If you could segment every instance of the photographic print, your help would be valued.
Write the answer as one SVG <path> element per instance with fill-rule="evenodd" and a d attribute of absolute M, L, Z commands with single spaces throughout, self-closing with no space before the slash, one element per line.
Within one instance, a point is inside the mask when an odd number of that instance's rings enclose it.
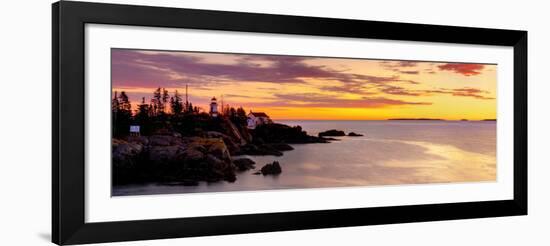
<path fill-rule="evenodd" d="M 527 110 L 527 31 L 514 30 L 346 19 L 67 1 L 52 4 L 52 171 L 52 242 L 62 245 L 236 234 L 526 215 L 528 211 Z"/>
<path fill-rule="evenodd" d="M 386 60 L 381 59 L 173 51 L 112 48 L 111 53 L 112 196 L 291 189 L 477 182 L 496 182 L 496 93 L 497 83 L 496 64 L 462 63 L 439 61 Z"/>

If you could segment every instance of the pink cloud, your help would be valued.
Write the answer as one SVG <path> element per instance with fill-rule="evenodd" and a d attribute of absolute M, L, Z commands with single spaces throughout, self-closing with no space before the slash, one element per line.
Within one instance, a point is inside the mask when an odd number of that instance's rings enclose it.
<path fill-rule="evenodd" d="M 443 65 L 439 65 L 438 68 L 441 70 L 445 70 L 450 71 L 461 74 L 465 76 L 469 76 L 476 75 L 480 74 L 482 69 L 484 68 L 484 65 L 480 64 L 476 64 L 458 63 L 448 63 Z"/>

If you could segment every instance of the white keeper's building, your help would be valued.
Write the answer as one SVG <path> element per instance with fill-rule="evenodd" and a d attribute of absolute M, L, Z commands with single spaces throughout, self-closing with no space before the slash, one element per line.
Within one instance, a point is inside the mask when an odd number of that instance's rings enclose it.
<path fill-rule="evenodd" d="M 250 129 L 254 129 L 259 125 L 272 123 L 272 121 L 269 117 L 268 115 L 263 112 L 252 112 L 252 111 L 246 116 L 248 117 L 247 122 L 247 127 Z"/>

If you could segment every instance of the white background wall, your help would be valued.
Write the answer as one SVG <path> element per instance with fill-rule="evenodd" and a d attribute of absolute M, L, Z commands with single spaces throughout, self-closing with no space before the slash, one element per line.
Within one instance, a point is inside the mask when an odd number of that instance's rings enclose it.
<path fill-rule="evenodd" d="M 210 0 L 167 0 L 161 1 L 134 0 L 102 1 L 103 2 L 136 3 L 193 8 L 362 19 L 529 30 L 529 216 L 390 225 L 269 233 L 118 243 L 112 245 L 278 245 L 308 244 L 315 245 L 483 245 L 550 245 L 549 233 L 550 223 L 550 161 L 548 157 L 549 117 L 547 90 L 550 90 L 548 75 L 550 48 L 550 32 L 546 23 L 550 21 L 546 1 L 489 1 L 467 0 L 457 1 L 421 0 L 409 1 L 405 0 L 363 1 L 342 0 L 334 1 L 279 0 L 273 1 L 247 0 L 218 1 Z M 51 152 L 50 138 L 51 90 L 51 21 L 50 0 L 22 0 L 18 1 L 4 1 L 0 9 L 0 97 L 2 101 L 0 125 L 0 245 L 48 245 L 50 240 Z"/>

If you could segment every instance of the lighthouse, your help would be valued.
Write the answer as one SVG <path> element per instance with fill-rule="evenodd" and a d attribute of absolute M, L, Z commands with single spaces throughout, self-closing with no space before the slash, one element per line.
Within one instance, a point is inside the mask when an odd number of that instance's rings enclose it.
<path fill-rule="evenodd" d="M 218 115 L 217 101 L 215 97 L 214 96 L 211 100 L 210 107 L 210 115 L 213 117 L 217 117 Z"/>

